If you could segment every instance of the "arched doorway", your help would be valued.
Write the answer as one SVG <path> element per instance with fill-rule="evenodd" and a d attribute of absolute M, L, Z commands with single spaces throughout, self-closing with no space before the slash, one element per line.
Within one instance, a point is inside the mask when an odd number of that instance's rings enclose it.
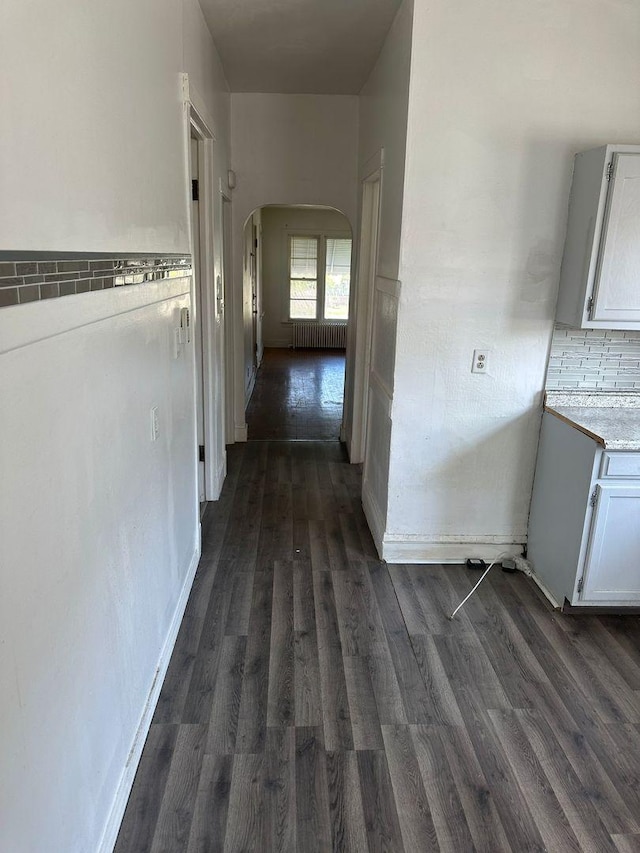
<path fill-rule="evenodd" d="M 242 239 L 242 262 L 237 272 L 235 294 L 235 418 L 243 414 L 247 439 L 323 440 L 340 439 L 343 409 L 345 360 L 353 261 L 351 224 L 341 211 L 325 206 L 271 204 L 255 209 L 245 221 Z"/>

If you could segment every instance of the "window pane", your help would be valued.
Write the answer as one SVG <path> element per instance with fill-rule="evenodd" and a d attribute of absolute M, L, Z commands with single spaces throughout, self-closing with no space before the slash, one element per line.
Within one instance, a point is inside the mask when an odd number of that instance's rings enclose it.
<path fill-rule="evenodd" d="M 290 295 L 291 299 L 308 299 L 315 300 L 317 292 L 317 282 L 314 280 L 301 280 L 290 280 Z"/>
<path fill-rule="evenodd" d="M 347 239 L 326 238 L 326 271 L 324 317 L 328 319 L 335 319 L 348 320 L 348 315 L 350 280 L 351 250 L 352 240 Z"/>
<path fill-rule="evenodd" d="M 290 299 L 290 319 L 316 319 L 316 300 L 310 300 Z"/>
<path fill-rule="evenodd" d="M 314 237 L 291 237 L 290 249 L 291 253 L 290 262 L 290 276 L 292 279 L 299 278 L 308 278 L 317 279 L 318 238 Z"/>

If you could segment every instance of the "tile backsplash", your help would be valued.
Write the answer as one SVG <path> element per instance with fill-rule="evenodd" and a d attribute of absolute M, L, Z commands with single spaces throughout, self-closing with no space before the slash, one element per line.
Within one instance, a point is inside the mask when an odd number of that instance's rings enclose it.
<path fill-rule="evenodd" d="M 160 279 L 182 276 L 191 274 L 191 256 L 139 257 L 102 258 L 77 256 L 67 258 L 30 258 L 26 260 L 0 260 L 0 308 L 41 300 L 100 290 L 126 285 L 137 284 Z"/>
<path fill-rule="evenodd" d="M 557 327 L 554 332 L 545 387 L 549 390 L 584 390 L 596 392 L 609 392 L 640 391 L 640 331 L 588 330 L 576 330 Z"/>

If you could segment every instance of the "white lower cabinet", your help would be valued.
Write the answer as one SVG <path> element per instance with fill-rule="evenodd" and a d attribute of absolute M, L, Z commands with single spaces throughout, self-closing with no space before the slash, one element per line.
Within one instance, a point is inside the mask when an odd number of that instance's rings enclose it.
<path fill-rule="evenodd" d="M 592 520 L 587 554 L 579 597 L 585 602 L 621 602 L 640 603 L 640 477 L 636 486 L 626 485 L 597 484 L 595 491 L 595 511 Z"/>
<path fill-rule="evenodd" d="M 604 450 L 600 444 L 574 427 L 547 412 L 544 416 L 533 492 L 528 539 L 528 555 L 537 577 L 560 605 L 612 607 L 640 606 L 640 452 Z"/>

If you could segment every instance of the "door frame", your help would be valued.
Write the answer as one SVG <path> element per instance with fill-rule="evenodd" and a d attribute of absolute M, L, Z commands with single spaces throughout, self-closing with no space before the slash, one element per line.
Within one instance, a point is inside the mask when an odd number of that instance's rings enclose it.
<path fill-rule="evenodd" d="M 202 329 L 202 365 L 205 462 L 204 469 L 205 501 L 218 500 L 220 488 L 218 472 L 223 462 L 217 458 L 216 403 L 213 386 L 215 355 L 216 284 L 215 280 L 213 188 L 215 135 L 201 105 L 195 105 L 187 82 L 185 96 L 185 127 L 187 166 L 190 162 L 191 139 L 196 138 L 198 145 L 200 268 L 200 300 L 194 274 L 192 278 L 191 303 L 194 317 L 193 328 L 199 311 Z M 195 250 L 193 236 L 193 220 L 191 210 L 191 173 L 187 168 L 188 218 L 190 247 L 193 258 Z M 198 458 L 198 443 L 196 437 L 194 451 L 197 472 Z M 193 363 L 194 385 L 197 379 L 194 347 Z M 219 398 L 223 406 L 224 395 Z"/>
<path fill-rule="evenodd" d="M 231 195 L 225 192 L 221 180 L 220 185 L 221 217 L 221 259 L 224 343 L 223 348 L 225 363 L 224 423 L 225 427 L 225 444 L 229 445 L 235 443 L 234 396 L 234 364 L 235 360 L 233 318 L 233 289 L 234 285 L 233 270 L 233 211 Z"/>
<path fill-rule="evenodd" d="M 368 381 L 371 361 L 373 313 L 378 263 L 378 248 L 380 225 L 384 152 L 380 150 L 367 164 L 364 177 L 361 182 L 362 202 L 360 221 L 360 236 L 358 250 L 358 265 L 356 279 L 356 300 L 353 393 L 351 435 L 348 449 L 351 463 L 361 463 L 365 459 L 367 443 Z"/>

